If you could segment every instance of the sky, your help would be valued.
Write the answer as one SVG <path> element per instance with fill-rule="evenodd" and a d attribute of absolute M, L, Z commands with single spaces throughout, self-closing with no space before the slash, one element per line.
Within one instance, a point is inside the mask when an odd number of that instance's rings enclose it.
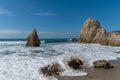
<path fill-rule="evenodd" d="M 120 30 L 120 0 L 0 0 L 0 39 L 7 38 L 16 38 L 25 39 L 30 32 L 31 32 L 35 27 L 38 33 L 40 39 L 41 38 L 68 38 L 75 37 L 79 38 L 79 34 L 81 29 L 82 29 L 84 21 L 88 18 L 90 17 L 95 19 L 99 21 L 102 27 L 106 29 L 108 32 L 118 30 Z"/>

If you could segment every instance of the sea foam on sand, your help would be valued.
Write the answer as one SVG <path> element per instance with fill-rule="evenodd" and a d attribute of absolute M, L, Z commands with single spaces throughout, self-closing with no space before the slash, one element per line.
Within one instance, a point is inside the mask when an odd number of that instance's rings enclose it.
<path fill-rule="evenodd" d="M 32 48 L 28 47 L 24 47 L 25 42 L 18 42 L 12 41 L 10 42 L 0 42 L 0 49 L 1 47 L 0 54 L 0 80 L 57 80 L 56 78 L 52 77 L 47 77 L 42 74 L 39 74 L 38 70 L 39 68 L 47 65 L 52 63 L 53 62 L 58 62 L 62 67 L 64 69 L 61 75 L 72 76 L 82 76 L 87 75 L 87 72 L 80 70 L 77 71 L 70 68 L 66 65 L 65 64 L 64 60 L 69 60 L 71 56 L 78 57 L 84 61 L 85 62 L 86 62 L 88 67 L 92 67 L 93 65 L 93 61 L 105 59 L 106 60 L 115 60 L 118 58 L 120 58 L 120 54 L 114 53 L 120 50 L 120 47 L 100 46 L 102 45 L 96 44 L 90 44 L 72 43 L 67 43 L 45 44 L 41 44 L 41 47 Z"/>

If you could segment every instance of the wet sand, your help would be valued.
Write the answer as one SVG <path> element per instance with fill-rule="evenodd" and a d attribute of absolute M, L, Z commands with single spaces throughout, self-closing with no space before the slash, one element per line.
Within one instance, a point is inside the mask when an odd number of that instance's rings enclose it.
<path fill-rule="evenodd" d="M 114 65 L 114 68 L 112 69 L 100 69 L 88 68 L 83 70 L 85 71 L 89 74 L 85 76 L 80 76 L 82 77 L 79 76 L 75 77 L 77 76 L 73 77 L 74 76 L 70 77 L 72 76 L 62 76 L 58 77 L 58 80 L 120 80 L 120 59 L 112 61 L 109 62 L 113 65 Z"/>

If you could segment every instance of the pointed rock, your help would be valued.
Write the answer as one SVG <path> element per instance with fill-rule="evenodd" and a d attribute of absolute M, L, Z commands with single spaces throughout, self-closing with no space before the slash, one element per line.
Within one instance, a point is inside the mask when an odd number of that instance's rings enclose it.
<path fill-rule="evenodd" d="M 39 47 L 40 45 L 40 40 L 37 34 L 37 32 L 35 28 L 29 35 L 27 39 L 27 41 L 26 46 L 35 47 Z"/>
<path fill-rule="evenodd" d="M 100 27 L 100 23 L 98 21 L 91 18 L 88 18 L 85 22 L 83 28 L 80 32 L 80 42 L 83 43 L 101 43 L 103 40 L 103 36 L 104 38 L 106 34 L 106 30 Z"/>

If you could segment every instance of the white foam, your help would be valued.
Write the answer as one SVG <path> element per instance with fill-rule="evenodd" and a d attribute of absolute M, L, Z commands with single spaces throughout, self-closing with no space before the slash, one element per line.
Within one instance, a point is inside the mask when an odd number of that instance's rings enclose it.
<path fill-rule="evenodd" d="M 45 41 L 40 41 L 41 43 L 45 43 Z"/>
<path fill-rule="evenodd" d="M 85 44 L 71 43 L 66 43 L 66 46 L 65 44 L 61 44 L 61 46 L 57 45 L 53 47 L 57 48 L 55 49 L 61 52 L 63 51 L 64 55 L 69 56 L 76 56 L 74 55 L 78 56 L 85 61 L 89 63 L 89 66 L 94 66 L 92 65 L 93 61 L 104 59 L 107 60 L 117 60 L 115 59 L 120 58 L 120 55 L 115 53 L 116 52 L 120 50 L 120 47 L 114 47 L 106 46 L 102 46 L 98 44 Z"/>
<path fill-rule="evenodd" d="M 120 47 L 100 46 L 102 45 L 96 44 L 83 44 L 75 43 L 71 43 L 53 44 L 55 45 L 49 44 L 41 44 L 41 47 L 34 48 L 26 47 L 22 46 L 25 45 L 25 42 L 11 42 L 7 41 L 9 42 L 0 42 L 0 49 L 1 47 L 0 54 L 0 80 L 58 80 L 55 78 L 51 77 L 47 77 L 42 74 L 39 74 L 38 69 L 43 66 L 50 64 L 52 63 L 50 62 L 56 62 L 60 63 L 63 69 L 64 69 L 61 75 L 72 76 L 82 76 L 87 75 L 87 73 L 83 71 L 77 71 L 70 68 L 65 64 L 65 60 L 69 60 L 69 59 L 71 56 L 78 57 L 87 63 L 88 66 L 91 67 L 93 62 L 94 61 L 103 59 L 108 60 L 114 60 L 118 58 L 120 58 L 120 55 L 113 52 L 116 52 L 120 50 Z"/>
<path fill-rule="evenodd" d="M 9 45 L 18 45 L 25 44 L 27 42 L 25 41 L 0 41 L 0 46 L 2 46 L 6 45 L 4 46 Z"/>

